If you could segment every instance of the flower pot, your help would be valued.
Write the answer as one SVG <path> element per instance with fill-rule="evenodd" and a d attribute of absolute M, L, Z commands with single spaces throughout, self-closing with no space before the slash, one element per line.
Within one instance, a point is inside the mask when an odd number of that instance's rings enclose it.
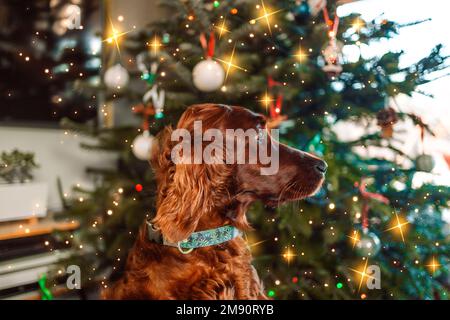
<path fill-rule="evenodd" d="M 30 182 L 28 183 L 22 183 L 0 184 L 0 222 L 26 219 L 34 217 L 45 217 L 47 213 L 48 195 L 48 187 L 47 183 Z"/>

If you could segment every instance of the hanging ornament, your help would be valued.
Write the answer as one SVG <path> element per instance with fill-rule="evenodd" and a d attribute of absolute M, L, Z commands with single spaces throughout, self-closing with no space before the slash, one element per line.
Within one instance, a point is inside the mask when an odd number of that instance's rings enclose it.
<path fill-rule="evenodd" d="M 338 29 L 339 23 L 339 17 L 335 11 L 334 21 L 330 19 L 327 8 L 325 6 L 323 9 L 324 19 L 328 27 L 328 35 L 329 41 L 326 47 L 322 51 L 323 56 L 325 61 L 325 65 L 322 69 L 331 79 L 339 75 L 343 71 L 342 66 L 340 61 L 342 45 L 337 41 L 336 37 Z"/>
<path fill-rule="evenodd" d="M 146 54 L 144 53 L 139 53 L 136 59 L 138 69 L 141 71 L 141 79 L 147 82 L 148 85 L 152 85 L 155 83 L 157 72 L 158 66 L 159 66 L 157 62 L 152 62 L 150 66 L 150 70 L 149 71 L 145 62 Z"/>
<path fill-rule="evenodd" d="M 300 24 L 305 24 L 308 20 L 310 17 L 310 8 L 308 3 L 306 0 L 302 0 L 300 4 L 296 4 L 292 12 L 294 16 L 296 22 Z"/>
<path fill-rule="evenodd" d="M 104 75 L 104 81 L 106 86 L 110 89 L 116 90 L 124 88 L 128 83 L 129 81 L 129 75 L 126 69 L 120 64 L 117 64 L 107 69 Z"/>
<path fill-rule="evenodd" d="M 151 155 L 153 146 L 154 146 L 154 142 L 155 138 L 150 134 L 148 130 L 145 130 L 142 134 L 138 135 L 133 141 L 133 145 L 132 150 L 133 153 L 136 157 L 137 158 L 141 160 L 149 160 Z"/>
<path fill-rule="evenodd" d="M 168 44 L 170 41 L 170 34 L 166 32 L 166 34 L 165 32 L 162 36 L 162 43 L 164 44 Z"/>
<path fill-rule="evenodd" d="M 269 108 L 269 115 L 270 117 L 267 123 L 267 128 L 277 128 L 281 123 L 287 119 L 287 116 L 281 114 L 282 110 L 283 99 L 283 95 L 280 89 L 279 89 L 282 85 L 282 83 L 273 80 L 273 79 L 270 75 L 267 80 L 268 84 L 268 89 L 270 96 L 275 97 L 272 100 L 266 93 L 266 97 L 262 101 L 264 102 L 265 106 Z"/>
<path fill-rule="evenodd" d="M 360 183 L 355 183 L 355 186 L 357 186 L 362 197 L 362 208 L 361 212 L 362 226 L 362 231 L 359 237 L 357 233 L 350 237 L 353 241 L 356 252 L 358 255 L 366 257 L 370 256 L 371 257 L 375 256 L 381 249 L 381 243 L 379 237 L 374 233 L 369 231 L 369 220 L 368 216 L 369 212 L 369 198 L 389 205 L 389 199 L 380 194 L 376 193 L 368 192 L 366 189 L 366 185 L 364 177 Z"/>
<path fill-rule="evenodd" d="M 434 169 L 435 163 L 434 159 L 431 155 L 425 154 L 421 154 L 416 158 L 415 163 L 416 169 L 417 171 L 430 172 Z"/>
<path fill-rule="evenodd" d="M 140 105 L 133 107 L 132 110 L 135 113 L 140 113 L 143 119 L 142 126 L 143 133 L 137 136 L 134 140 L 132 144 L 132 152 L 138 159 L 143 160 L 149 160 L 152 150 L 154 143 L 154 138 L 149 132 L 149 117 L 155 114 L 155 110 L 151 104 L 143 105 L 145 104 L 140 104 Z"/>
<path fill-rule="evenodd" d="M 435 163 L 434 158 L 430 155 L 425 153 L 425 144 L 424 140 L 425 134 L 425 124 L 420 117 L 416 116 L 416 120 L 418 123 L 421 131 L 420 132 L 420 138 L 422 146 L 422 154 L 421 154 L 416 158 L 415 162 L 415 166 L 417 171 L 430 172 L 434 169 Z"/>
<path fill-rule="evenodd" d="M 309 7 L 309 10 L 311 14 L 313 17 L 317 16 L 320 12 L 322 10 L 326 7 L 327 1 L 325 0 L 308 0 L 307 3 Z"/>
<path fill-rule="evenodd" d="M 360 256 L 363 257 L 373 257 L 380 251 L 381 247 L 381 243 L 379 237 L 375 234 L 371 232 L 368 231 L 368 229 L 363 229 L 361 236 L 360 236 L 358 241 L 355 246 L 356 253 Z"/>
<path fill-rule="evenodd" d="M 381 128 L 381 135 L 382 137 L 387 139 L 392 137 L 393 135 L 393 127 L 395 123 L 397 123 L 398 119 L 396 111 L 391 107 L 388 107 L 379 111 L 377 114 L 377 123 Z"/>
<path fill-rule="evenodd" d="M 343 69 L 340 60 L 341 50 L 335 37 L 330 38 L 329 42 L 325 49 L 322 52 L 325 62 L 325 66 L 322 67 L 322 69 L 331 79 L 337 76 L 341 73 Z"/>
<path fill-rule="evenodd" d="M 164 117 L 163 110 L 164 112 L 165 96 L 165 91 L 163 90 L 158 91 L 158 86 L 154 85 L 151 89 L 144 94 L 143 99 L 144 104 L 150 103 L 150 99 L 152 105 L 154 109 L 156 119 L 160 119 Z"/>
<path fill-rule="evenodd" d="M 211 92 L 216 90 L 220 88 L 223 84 L 225 76 L 225 72 L 222 66 L 218 62 L 213 60 L 215 41 L 214 34 L 215 33 L 211 32 L 209 42 L 207 41 L 204 33 L 201 34 L 200 39 L 201 44 L 205 52 L 206 59 L 198 63 L 193 69 L 192 76 L 193 74 L 193 82 L 196 88 L 204 92 Z"/>

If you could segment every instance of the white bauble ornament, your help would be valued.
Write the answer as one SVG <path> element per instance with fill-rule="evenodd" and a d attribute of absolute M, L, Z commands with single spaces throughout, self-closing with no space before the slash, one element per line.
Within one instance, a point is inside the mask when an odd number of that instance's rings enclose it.
<path fill-rule="evenodd" d="M 327 2 L 326 0 L 309 0 L 307 1 L 309 6 L 311 15 L 313 16 L 317 16 L 322 9 L 326 6 Z"/>
<path fill-rule="evenodd" d="M 128 84 L 129 80 L 129 75 L 126 69 L 119 64 L 116 64 L 108 69 L 105 73 L 104 76 L 104 81 L 107 87 L 115 90 L 120 89 L 124 87 Z"/>
<path fill-rule="evenodd" d="M 194 68 L 192 73 L 193 77 L 193 82 L 197 89 L 204 92 L 210 92 L 214 91 L 218 89 L 222 86 L 224 81 L 225 73 L 223 68 L 218 62 L 209 58 L 198 63 Z"/>
<path fill-rule="evenodd" d="M 149 160 L 150 158 L 155 138 L 147 131 L 144 131 L 144 132 L 136 137 L 133 142 L 132 152 L 136 157 L 137 158 L 141 160 Z"/>

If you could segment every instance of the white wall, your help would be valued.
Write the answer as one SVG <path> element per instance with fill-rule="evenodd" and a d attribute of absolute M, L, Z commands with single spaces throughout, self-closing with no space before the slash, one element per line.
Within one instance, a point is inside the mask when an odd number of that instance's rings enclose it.
<path fill-rule="evenodd" d="M 79 142 L 87 139 L 62 130 L 18 127 L 0 127 L 0 151 L 10 151 L 16 148 L 22 151 L 30 151 L 35 153 L 35 158 L 40 167 L 34 173 L 35 181 L 42 182 L 47 182 L 49 186 L 49 210 L 58 210 L 61 205 L 57 189 L 57 177 L 61 178 L 65 192 L 69 192 L 72 186 L 79 183 L 82 186 L 91 186 L 91 180 L 85 173 L 86 166 L 114 166 L 116 157 L 111 153 L 107 153 L 83 150 L 79 146 Z"/>

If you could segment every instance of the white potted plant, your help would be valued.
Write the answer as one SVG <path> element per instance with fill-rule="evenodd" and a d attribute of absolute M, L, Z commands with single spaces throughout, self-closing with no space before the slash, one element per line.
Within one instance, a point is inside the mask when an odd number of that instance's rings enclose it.
<path fill-rule="evenodd" d="M 38 167 L 35 161 L 33 152 L 22 152 L 18 150 L 14 150 L 10 152 L 2 152 L 0 155 L 0 222 L 26 219 L 34 217 L 44 217 L 47 212 L 47 207 L 48 187 L 47 183 L 32 182 L 33 178 L 32 171 Z"/>

